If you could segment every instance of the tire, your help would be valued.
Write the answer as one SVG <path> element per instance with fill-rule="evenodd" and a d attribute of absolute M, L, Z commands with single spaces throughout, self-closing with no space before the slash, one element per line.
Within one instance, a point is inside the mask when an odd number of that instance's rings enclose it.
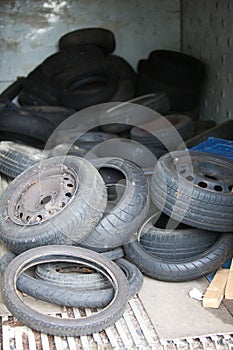
<path fill-rule="evenodd" d="M 38 149 L 23 145 L 18 144 L 11 142 L 4 142 L 3 140 L 0 144 L 0 172 L 14 179 L 25 170 L 31 166 L 41 161 L 44 157 L 43 152 Z"/>
<path fill-rule="evenodd" d="M 87 160 L 73 156 L 62 156 L 44 160 L 44 161 L 31 167 L 17 177 L 7 188 L 0 198 L 0 234 L 7 247 L 16 253 L 20 253 L 26 250 L 43 245 L 62 244 L 77 244 L 89 234 L 101 218 L 105 209 L 107 200 L 107 195 L 103 180 L 93 166 Z M 62 182 L 59 180 L 62 175 Z"/>
<path fill-rule="evenodd" d="M 151 197 L 155 205 L 167 215 L 178 221 L 194 227 L 206 230 L 221 232 L 233 232 L 233 198 L 232 194 L 233 172 L 233 166 L 232 161 L 222 157 L 213 155 L 207 153 L 194 151 L 175 151 L 160 158 L 155 167 L 151 183 Z"/>
<path fill-rule="evenodd" d="M 68 287 L 37 279 L 26 273 L 22 273 L 17 280 L 17 288 L 22 292 L 38 299 L 55 304 L 71 307 L 104 307 L 110 303 L 113 296 L 113 289 L 109 287 L 109 283 L 105 282 L 107 287 L 103 289 L 91 288 L 85 291 L 80 284 L 80 289 Z M 143 283 L 143 277 L 140 271 L 136 266 L 125 259 L 120 258 L 115 262 L 121 269 L 127 278 L 129 286 L 129 298 L 133 297 L 140 289 Z M 14 259 L 15 255 L 11 252 L 6 253 L 0 261 L 0 269 L 2 274 L 4 274 L 10 262 Z M 91 284 L 96 282 L 96 278 L 95 276 L 92 281 L 88 284 L 89 288 Z M 100 254 L 104 255 L 105 253 Z"/>
<path fill-rule="evenodd" d="M 13 141 L 26 144 L 30 146 L 41 148 L 43 147 L 54 130 L 54 126 L 48 120 L 40 118 L 25 111 L 15 110 L 8 110 L 0 112 L 0 139 L 6 141 Z"/>
<path fill-rule="evenodd" d="M 145 250 L 143 248 L 138 240 L 136 240 L 124 246 L 126 258 L 137 266 L 141 270 L 143 274 L 158 280 L 175 282 L 190 281 L 204 276 L 219 269 L 223 265 L 226 260 L 232 256 L 233 242 L 233 233 L 226 233 L 224 234 L 220 234 L 219 239 L 207 250 L 191 258 L 177 259 L 178 260 L 173 259 L 171 260 L 157 256 L 152 256 Z"/>
<path fill-rule="evenodd" d="M 138 74 L 137 83 L 137 94 L 140 95 L 159 92 L 160 91 L 164 92 L 167 95 L 170 102 L 170 108 L 172 111 L 183 112 L 195 109 L 199 104 L 200 92 L 200 88 L 186 88 L 176 87 L 165 83 L 155 79 L 151 76 L 150 72 L 144 71 Z"/>
<path fill-rule="evenodd" d="M 199 88 L 204 78 L 205 72 L 205 66 L 203 62 L 193 56 L 189 55 L 179 52 L 167 50 L 156 50 L 151 52 L 148 59 L 148 63 L 151 67 L 150 69 L 151 73 L 155 79 L 170 85 L 183 88 L 192 88 L 194 87 Z"/>
<path fill-rule="evenodd" d="M 100 331 L 105 328 L 115 323 L 122 315 L 126 308 L 128 297 L 128 282 L 124 275 L 118 266 L 109 260 L 95 253 L 75 247 L 52 247 L 41 247 L 24 253 L 15 258 L 10 264 L 5 273 L 3 279 L 2 296 L 5 304 L 9 310 L 17 319 L 34 330 L 44 333 L 61 336 L 77 336 L 89 334 Z M 66 255 L 66 260 L 81 262 L 82 261 L 87 262 L 89 266 L 95 266 L 96 269 L 103 272 L 112 282 L 114 289 L 114 296 L 110 304 L 97 314 L 92 315 L 84 318 L 76 319 L 70 319 L 56 318 L 45 315 L 33 310 L 23 302 L 17 293 L 16 282 L 18 277 L 25 267 L 36 264 L 35 254 L 41 255 L 40 262 L 49 258 L 52 261 L 56 261 L 58 257 Z"/>
<path fill-rule="evenodd" d="M 129 80 L 134 84 L 135 84 L 136 78 L 136 73 L 134 69 L 132 67 L 123 57 L 115 55 L 109 55 L 108 57 L 107 55 L 106 61 L 109 62 L 112 67 L 113 70 L 116 71 L 118 78 L 123 81 L 125 80 Z"/>
<path fill-rule="evenodd" d="M 23 89 L 21 89 L 23 90 L 19 93 L 17 101 L 20 106 L 49 106 L 49 103 L 41 98 L 32 94 L 29 92 Z"/>
<path fill-rule="evenodd" d="M 81 45 L 93 45 L 98 46 L 106 56 L 115 50 L 115 38 L 113 32 L 107 29 L 101 28 L 83 28 L 85 29 L 80 29 L 70 32 L 69 32 L 62 36 L 59 40 L 58 46 L 60 51 L 64 51 L 71 48 L 74 48 Z"/>
<path fill-rule="evenodd" d="M 80 136 L 75 143 L 75 144 L 81 148 L 85 149 L 85 150 L 89 151 L 97 145 L 107 140 L 118 138 L 118 136 L 114 134 L 110 133 L 102 132 L 86 132 L 86 133 Z"/>
<path fill-rule="evenodd" d="M 92 45 L 83 45 L 78 47 L 75 49 L 70 49 L 67 51 L 57 52 L 51 55 L 44 60 L 41 65 L 41 72 L 47 77 L 53 79 L 56 75 L 61 73 L 66 70 L 72 68 L 76 68 L 80 64 L 87 61 L 93 61 L 98 60 L 104 57 L 103 53 L 102 53 L 101 49 L 96 46 Z"/>
<path fill-rule="evenodd" d="M 56 80 L 60 86 L 60 100 L 63 105 L 74 108 L 78 110 L 97 104 L 110 101 L 117 89 L 118 83 L 118 79 L 116 73 L 112 69 L 111 65 L 105 60 L 101 60 L 81 65 L 75 69 L 73 69 L 64 72 L 57 77 Z"/>
<path fill-rule="evenodd" d="M 101 251 L 121 246 L 126 243 L 137 230 L 147 214 L 149 207 L 149 190 L 147 180 L 142 170 L 134 164 L 128 161 L 118 158 L 103 158 L 92 162 L 98 170 L 102 168 L 100 167 L 117 169 L 124 174 L 126 181 L 125 191 L 122 197 L 115 207 L 108 213 L 106 213 L 89 235 L 81 244 L 90 249 L 97 249 Z"/>
<path fill-rule="evenodd" d="M 206 251 L 216 242 L 220 235 L 219 233 L 197 229 L 170 219 L 164 214 L 162 214 L 159 219 L 154 225 L 150 222 L 143 227 L 140 237 L 140 244 L 144 250 L 153 256 L 171 261 L 179 261 L 179 259 L 191 258 Z M 166 227 L 169 222 L 169 228 Z"/>
<path fill-rule="evenodd" d="M 174 150 L 180 145 L 180 141 L 177 137 L 177 132 L 183 140 L 189 139 L 193 134 L 193 124 L 191 118 L 187 116 L 179 114 L 171 114 L 163 117 L 159 118 L 154 121 L 145 124 L 145 126 L 151 130 L 150 134 L 146 129 L 144 130 L 142 125 L 139 127 L 135 127 L 131 129 L 130 134 L 131 139 L 141 143 L 146 146 L 155 148 L 164 149 Z M 176 129 L 176 133 L 174 129 Z M 172 131 L 171 126 L 173 129 Z"/>
<path fill-rule="evenodd" d="M 38 117 L 40 117 L 48 120 L 56 127 L 62 123 L 63 121 L 76 112 L 76 110 L 71 108 L 67 108 L 60 106 L 25 106 L 22 110 L 29 112 Z"/>
<path fill-rule="evenodd" d="M 23 82 L 25 78 L 18 78 L 18 79 L 8 86 L 5 90 L 1 92 L 0 97 L 8 99 L 11 101 L 18 96 L 18 95 L 21 91 L 23 87 Z"/>
<path fill-rule="evenodd" d="M 33 95 L 45 102 L 49 105 L 53 106 L 57 106 L 61 104 L 60 102 L 59 95 L 59 90 L 51 83 L 52 82 L 45 77 L 44 77 L 42 73 L 38 74 L 30 75 L 28 77 L 24 79 L 22 84 L 23 86 L 23 90 L 28 93 Z"/>

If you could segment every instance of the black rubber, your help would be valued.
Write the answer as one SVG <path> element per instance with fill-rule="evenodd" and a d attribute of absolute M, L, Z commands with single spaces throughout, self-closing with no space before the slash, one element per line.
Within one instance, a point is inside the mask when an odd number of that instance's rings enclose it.
<path fill-rule="evenodd" d="M 40 162 L 43 158 L 43 153 L 41 150 L 31 147 L 24 145 L 17 144 L 17 143 L 1 141 L 0 144 L 0 172 L 10 177 L 11 178 L 15 178 L 25 170 L 36 163 Z"/>
<path fill-rule="evenodd" d="M 111 133 L 101 132 L 97 132 L 93 131 L 95 132 L 87 132 L 79 137 L 75 142 L 75 144 L 81 148 L 85 149 L 89 151 L 90 150 L 100 143 L 105 141 L 108 140 L 118 138 L 118 135 L 113 134 Z"/>
<path fill-rule="evenodd" d="M 200 87 L 205 75 L 205 64 L 200 60 L 190 55 L 185 54 L 180 52 L 168 50 L 154 50 L 149 54 L 148 62 L 151 67 L 151 73 L 155 79 L 170 85 L 178 87 L 187 88 Z"/>
<path fill-rule="evenodd" d="M 105 59 L 84 63 L 75 69 L 67 70 L 55 78 L 61 88 L 59 97 L 63 105 L 74 108 L 78 110 L 97 104 L 110 101 L 117 89 L 118 85 L 118 78 L 115 71 L 112 70 L 112 66 Z"/>
<path fill-rule="evenodd" d="M 100 273 L 96 272 L 97 276 L 92 276 L 91 280 L 86 279 L 87 275 L 85 275 L 83 280 L 86 284 L 86 291 L 83 285 L 73 285 L 73 287 L 57 283 L 50 283 L 53 281 L 46 281 L 42 279 L 35 278 L 27 273 L 22 273 L 17 280 L 17 288 L 22 292 L 38 299 L 60 305 L 78 307 L 104 307 L 109 304 L 113 296 L 113 290 L 110 281 Z M 115 262 L 121 269 L 127 278 L 129 286 L 129 298 L 130 298 L 137 294 L 141 287 L 143 282 L 143 277 L 140 271 L 136 266 L 125 259 L 119 257 Z M 15 258 L 15 254 L 11 252 L 6 253 L 0 261 L 0 269 L 2 274 L 4 274 L 10 262 Z M 63 263 L 53 263 L 53 265 L 66 265 L 75 266 L 75 264 L 67 263 Z M 101 288 L 97 287 L 100 283 L 100 278 L 105 280 L 101 282 Z M 38 267 L 49 264 L 37 265 L 36 272 Z M 101 253 L 101 255 L 106 256 L 106 253 Z M 45 272 L 44 270 L 42 278 Z M 91 269 L 86 269 L 86 271 Z"/>
<path fill-rule="evenodd" d="M 31 328 L 43 333 L 61 336 L 77 336 L 89 334 L 100 331 L 105 328 L 115 323 L 122 315 L 126 308 L 128 297 L 128 283 L 124 274 L 118 266 L 110 260 L 93 252 L 76 247 L 57 246 L 51 247 L 42 247 L 33 249 L 22 254 L 15 258 L 9 265 L 4 275 L 2 283 L 2 296 L 5 304 L 11 313 L 20 321 Z M 96 270 L 103 272 L 113 285 L 114 291 L 114 295 L 111 302 L 101 311 L 96 314 L 84 318 L 72 319 L 56 318 L 42 314 L 26 305 L 19 296 L 17 292 L 16 282 L 21 272 L 26 268 L 38 264 L 38 259 L 34 256 L 39 256 L 40 261 L 55 261 L 60 260 L 80 263 L 80 261 L 90 267 L 94 266 Z"/>
<path fill-rule="evenodd" d="M 22 84 L 23 86 L 23 90 L 28 93 L 31 94 L 44 101 L 49 105 L 54 106 L 58 106 L 61 104 L 59 98 L 59 92 L 57 88 L 50 81 L 46 79 L 41 75 L 41 77 L 37 77 L 32 75 L 25 78 Z"/>
<path fill-rule="evenodd" d="M 232 256 L 233 242 L 233 233 L 226 233 L 224 234 L 220 234 L 219 238 L 210 248 L 203 252 L 190 258 L 179 259 L 175 260 L 167 259 L 159 256 L 151 255 L 143 248 L 138 240 L 136 240 L 124 246 L 126 258 L 137 266 L 142 272 L 144 274 L 156 279 L 164 281 L 179 282 L 193 280 L 205 276 L 210 273 L 215 271 L 223 265 L 226 260 Z"/>
<path fill-rule="evenodd" d="M 92 27 L 94 28 L 87 28 L 75 30 L 67 33 L 62 36 L 59 40 L 59 49 L 62 51 L 82 45 L 93 45 L 97 46 L 107 55 L 114 51 L 115 47 L 115 37 L 112 31 L 104 28 L 98 28 Z"/>
<path fill-rule="evenodd" d="M 43 245 L 62 244 L 76 244 L 91 232 L 102 216 L 106 206 L 107 198 L 107 193 L 102 178 L 96 169 L 87 160 L 74 156 L 60 157 L 47 159 L 31 167 L 14 179 L 4 192 L 0 198 L 0 235 L 7 247 L 16 253 L 20 253 L 26 250 Z M 35 178 L 35 183 L 39 181 L 47 169 L 56 167 L 62 176 L 64 169 L 71 169 L 78 177 L 78 189 L 74 194 L 72 200 L 55 215 L 48 218 L 48 219 L 37 224 L 18 224 L 9 217 L 8 202 L 15 203 L 22 190 L 31 178 Z M 58 195 L 56 191 L 54 196 Z"/>
<path fill-rule="evenodd" d="M 21 91 L 23 87 L 23 82 L 25 78 L 21 77 L 22 78 L 19 78 L 11 84 L 3 91 L 1 92 L 0 97 L 2 97 L 10 100 L 11 102 L 15 97 L 19 96 L 18 95 Z"/>
<path fill-rule="evenodd" d="M 104 56 L 100 48 L 96 46 L 92 45 L 81 45 L 74 49 L 70 49 L 67 51 L 57 52 L 49 56 L 44 60 L 40 66 L 43 74 L 49 78 L 53 79 L 57 75 L 70 68 L 76 68 L 80 64 L 84 62 L 97 60 L 103 58 Z"/>
<path fill-rule="evenodd" d="M 233 178 L 233 162 L 225 158 L 202 152 L 194 151 L 176 151 L 165 155 L 160 158 L 155 167 L 151 182 L 151 196 L 155 205 L 166 214 L 176 220 L 201 229 L 220 232 L 233 232 L 233 198 L 232 194 Z"/>
<path fill-rule="evenodd" d="M 170 218 L 162 213 L 158 220 L 155 223 L 149 222 L 144 226 L 140 232 L 140 243 L 145 250 L 150 254 L 156 257 L 160 257 L 170 261 L 193 257 L 205 251 L 209 248 L 216 242 L 220 235 L 218 232 L 211 232 L 195 228 L 178 222 Z"/>
<path fill-rule="evenodd" d="M 108 57 L 107 55 L 106 61 L 110 63 L 112 67 L 112 69 L 116 71 L 118 78 L 123 81 L 125 80 L 129 80 L 135 83 L 136 77 L 136 73 L 132 66 L 127 61 L 127 60 L 120 56 L 116 55 L 109 55 Z"/>
<path fill-rule="evenodd" d="M 33 114 L 39 117 L 44 118 L 48 120 L 56 127 L 66 119 L 70 116 L 76 112 L 76 110 L 71 108 L 67 108 L 60 106 L 25 106 L 24 105 L 23 110 Z"/>
<path fill-rule="evenodd" d="M 168 115 L 160 117 L 154 121 L 144 124 L 149 128 L 151 133 L 143 129 L 143 124 L 139 127 L 135 127 L 130 130 L 130 138 L 136 141 L 141 143 L 146 146 L 155 148 L 164 149 L 175 150 L 179 146 L 182 141 L 176 136 L 178 135 L 184 140 L 189 139 L 193 134 L 193 126 L 191 118 L 185 115 L 179 114 L 168 114 Z"/>
<path fill-rule="evenodd" d="M 120 246 L 128 242 L 131 237 L 135 233 L 147 214 L 149 207 L 149 191 L 147 179 L 141 169 L 135 164 L 120 158 L 103 158 L 92 161 L 97 169 L 102 169 L 100 167 L 116 169 L 123 173 L 126 181 L 125 190 L 117 205 L 107 213 L 103 217 L 92 231 L 91 233 L 82 243 L 85 247 L 102 251 Z"/>
<path fill-rule="evenodd" d="M 49 121 L 43 118 L 38 117 L 26 111 L 21 110 L 6 110 L 0 112 L 0 138 L 1 140 L 18 142 L 41 148 L 43 147 L 54 130 L 53 124 Z"/>
<path fill-rule="evenodd" d="M 170 102 L 170 109 L 173 111 L 185 112 L 186 111 L 192 110 L 197 107 L 199 103 L 200 93 L 200 88 L 188 88 L 170 85 L 162 81 L 157 80 L 151 73 L 150 66 L 147 61 L 143 60 L 139 66 L 139 71 L 137 79 L 137 95 L 153 93 L 160 91 L 166 93 Z"/>
<path fill-rule="evenodd" d="M 29 92 L 23 89 L 21 89 L 23 90 L 19 93 L 17 101 L 20 106 L 49 106 L 49 103 L 41 98 L 37 96 L 32 94 Z"/>

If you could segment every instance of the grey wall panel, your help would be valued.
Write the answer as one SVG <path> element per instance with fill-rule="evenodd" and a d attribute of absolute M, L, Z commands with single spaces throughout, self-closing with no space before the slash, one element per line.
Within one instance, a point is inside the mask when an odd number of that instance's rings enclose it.
<path fill-rule="evenodd" d="M 194 1 L 188 0 L 183 0 L 182 11 L 182 50 L 186 53 L 190 54 L 201 59 L 205 62 L 207 70 L 206 78 L 202 95 L 200 111 L 200 119 L 212 119 L 219 123 L 228 119 L 233 119 L 233 0 L 198 0 Z"/>
<path fill-rule="evenodd" d="M 180 49 L 180 5 L 179 0 L 126 0 L 48 0 L 44 1 L 38 0 L 1 0 L 0 7 L 0 86 L 1 90 L 18 76 L 24 76 L 50 54 L 57 50 L 57 43 L 60 36 L 69 31 L 80 28 L 86 27 L 101 26 L 112 30 L 116 36 L 117 47 L 115 53 L 122 55 L 135 67 L 138 59 L 147 57 L 150 51 L 157 48 Z"/>

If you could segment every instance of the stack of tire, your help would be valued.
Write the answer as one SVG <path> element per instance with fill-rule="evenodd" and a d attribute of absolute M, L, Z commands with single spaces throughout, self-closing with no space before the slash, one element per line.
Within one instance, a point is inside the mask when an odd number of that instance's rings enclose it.
<path fill-rule="evenodd" d="M 109 101 L 125 101 L 135 96 L 135 80 L 136 74 L 133 69 L 127 61 L 121 57 L 112 54 L 116 46 L 114 33 L 109 30 L 102 28 L 84 28 L 67 33 L 60 38 L 58 43 L 59 51 L 49 56 L 29 74 L 26 78 L 20 79 L 12 85 L 12 89 L 8 88 L 3 94 L 4 97 L 11 99 L 18 95 L 18 103 L 22 106 L 63 106 L 80 110 L 89 106 Z"/>
<path fill-rule="evenodd" d="M 192 56 L 179 52 L 168 50 L 154 50 L 149 55 L 148 59 L 141 59 L 138 63 L 137 72 L 138 70 L 137 91 L 138 95 L 151 92 L 162 91 L 166 93 L 169 99 L 172 111 L 184 112 L 193 110 L 198 107 L 201 88 L 203 82 L 205 71 L 205 66 L 203 62 Z"/>
<path fill-rule="evenodd" d="M 127 259 L 136 264 L 143 273 L 155 279 L 166 281 L 187 281 L 201 277 L 215 271 L 223 265 L 232 256 L 233 248 L 233 198 L 232 194 L 233 182 L 233 162 L 226 158 L 196 151 L 175 151 L 162 156 L 156 164 L 151 182 L 151 198 L 155 206 L 155 213 L 152 218 L 144 223 L 139 231 L 138 239 L 128 244 L 124 248 Z"/>

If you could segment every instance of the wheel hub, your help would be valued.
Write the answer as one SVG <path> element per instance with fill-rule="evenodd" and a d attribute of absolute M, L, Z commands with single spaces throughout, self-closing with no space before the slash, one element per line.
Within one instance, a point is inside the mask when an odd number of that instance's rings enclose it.
<path fill-rule="evenodd" d="M 68 205 L 76 193 L 78 186 L 78 179 L 77 174 L 70 169 L 62 169 L 59 167 L 54 167 L 49 169 L 44 169 L 43 172 L 32 175 L 18 193 L 12 196 L 8 205 L 8 211 L 10 219 L 14 222 L 20 225 L 36 225 L 48 220 L 52 217 L 56 215 Z"/>

